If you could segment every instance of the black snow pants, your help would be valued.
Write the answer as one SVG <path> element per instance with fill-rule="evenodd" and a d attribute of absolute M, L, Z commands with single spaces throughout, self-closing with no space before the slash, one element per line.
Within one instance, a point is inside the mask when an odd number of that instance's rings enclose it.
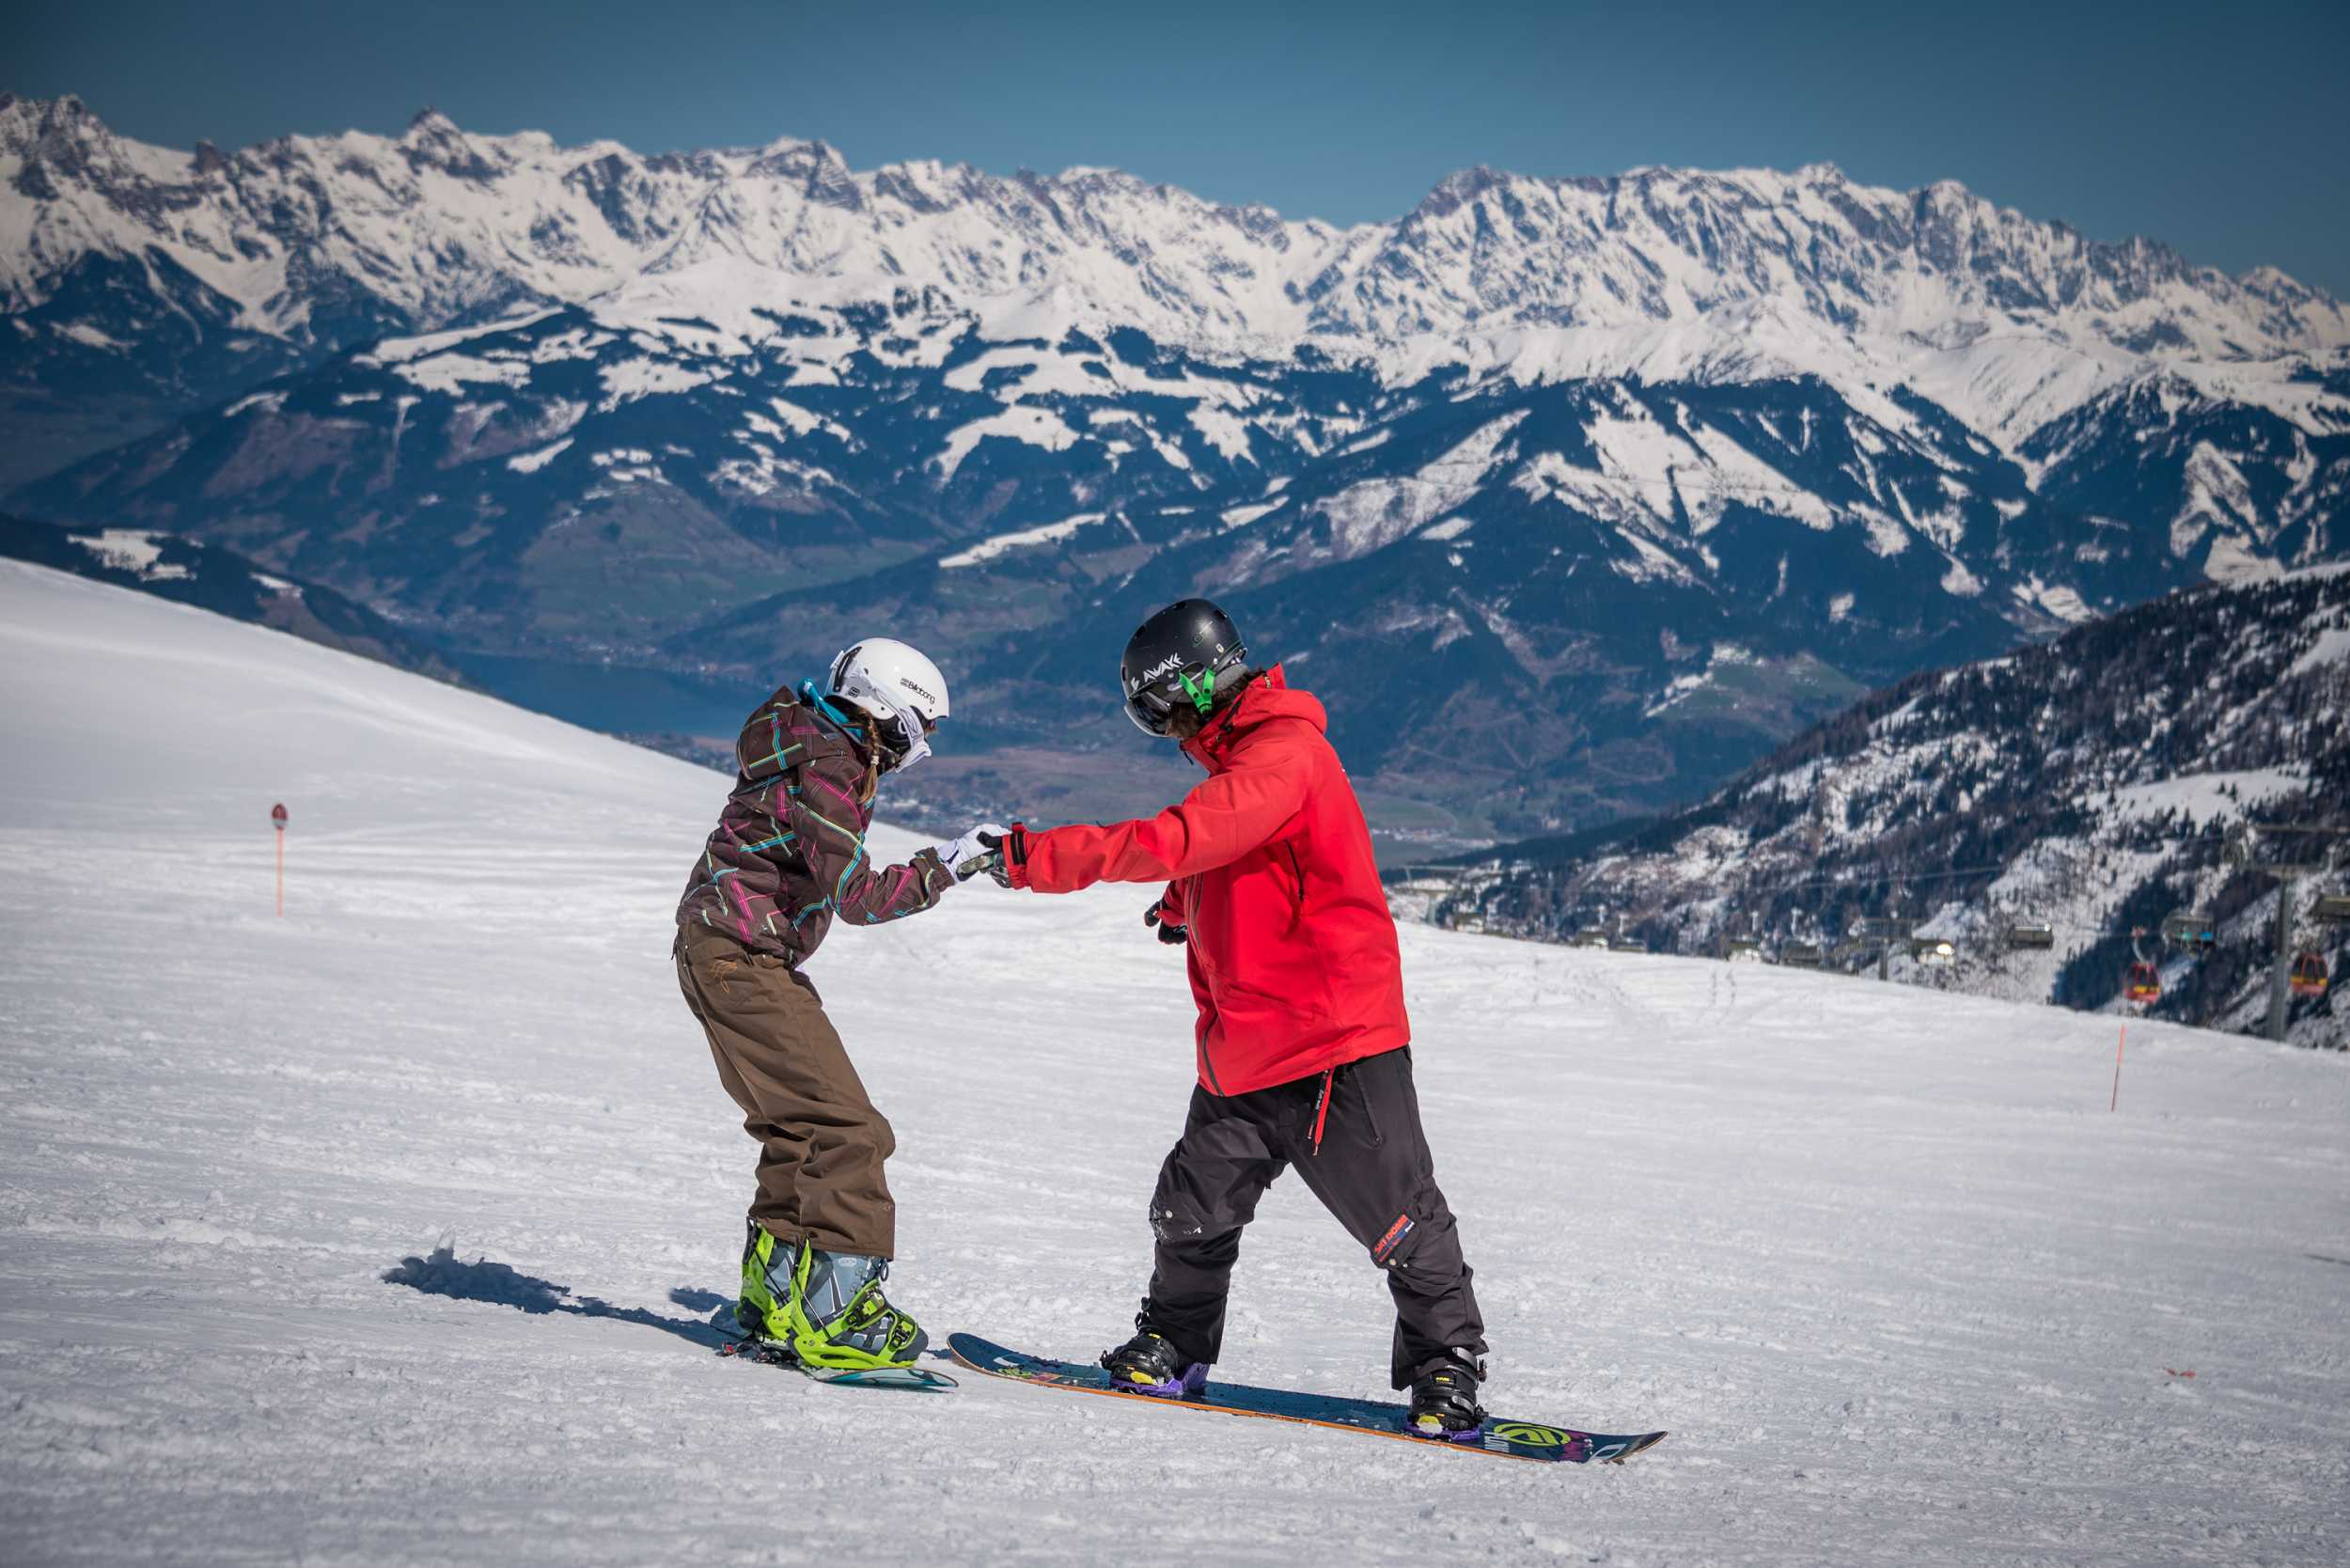
<path fill-rule="evenodd" d="M 1237 1095 L 1219 1096 L 1195 1085 L 1183 1135 L 1164 1161 L 1151 1207 L 1155 1244 L 1152 1280 L 1140 1322 L 1167 1338 L 1187 1360 L 1213 1364 L 1219 1356 L 1230 1279 L 1242 1234 L 1266 1188 L 1292 1164 L 1313 1193 L 1386 1272 L 1397 1313 L 1391 1369 L 1393 1387 L 1403 1388 L 1451 1348 L 1484 1355 L 1482 1324 L 1452 1215 L 1438 1186 L 1421 1125 L 1408 1046 L 1342 1065 L 1326 1080 L 1322 1074 Z"/>

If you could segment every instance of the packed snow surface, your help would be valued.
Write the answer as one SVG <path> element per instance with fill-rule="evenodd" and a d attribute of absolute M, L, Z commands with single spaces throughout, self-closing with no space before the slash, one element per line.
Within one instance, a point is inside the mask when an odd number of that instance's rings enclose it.
<path fill-rule="evenodd" d="M 2350 1539 L 2350 1080 L 2340 1058 L 2162 1026 L 2133 1026 L 2113 1114 L 2114 1021 L 1749 965 L 1545 949 L 1407 926 L 1402 934 L 1425 1116 L 1489 1315 L 1499 1412 L 1674 1436 L 1629 1466 L 1551 1467 L 965 1378 L 944 1397 L 847 1391 L 715 1356 L 711 1321 L 730 1296 L 752 1153 L 671 979 L 671 907 L 726 785 L 713 774 L 260 629 L 15 563 L 0 565 L 0 1533 L 8 1561 L 673 1562 L 765 1561 L 1891 1563 L 2341 1562 Z M 838 931 L 810 969 L 902 1144 L 890 1168 L 904 1228 L 893 1291 L 928 1323 L 1080 1358 L 1122 1337 L 1148 1262 L 1144 1203 L 1192 1076 L 1181 961 L 1143 931 L 1136 887 L 1055 901 L 979 885 L 905 924 Z M 1223 1376 L 1380 1397 L 1389 1324 L 1376 1271 L 1291 1178 L 1275 1186 L 1243 1251 Z M 269 807 L 290 805 L 286 916 L 273 917 Z"/>

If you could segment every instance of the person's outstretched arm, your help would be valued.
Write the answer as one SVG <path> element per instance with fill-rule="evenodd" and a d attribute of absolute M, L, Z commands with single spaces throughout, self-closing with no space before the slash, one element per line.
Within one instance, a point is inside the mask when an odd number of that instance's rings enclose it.
<path fill-rule="evenodd" d="M 1302 808 L 1310 774 L 1310 757 L 1306 745 L 1276 735 L 1255 739 L 1230 770 L 1200 782 L 1183 801 L 1152 817 L 1103 826 L 1073 824 L 1033 834 L 1016 824 L 1002 846 L 1010 885 L 1058 893 L 1074 891 L 1097 882 L 1172 881 L 1227 865 L 1277 836 Z"/>

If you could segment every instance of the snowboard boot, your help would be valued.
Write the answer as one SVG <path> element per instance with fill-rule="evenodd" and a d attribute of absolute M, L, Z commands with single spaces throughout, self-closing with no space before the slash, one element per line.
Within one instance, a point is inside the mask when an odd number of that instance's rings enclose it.
<path fill-rule="evenodd" d="M 1167 1398 L 1196 1399 L 1204 1388 L 1208 1367 L 1205 1363 L 1186 1362 L 1171 1342 L 1137 1318 L 1137 1333 L 1123 1345 L 1104 1353 L 1099 1363 L 1108 1371 L 1111 1386 L 1121 1391 Z"/>
<path fill-rule="evenodd" d="M 802 1247 L 799 1244 L 781 1241 L 754 1221 L 750 1222 L 742 1262 L 742 1280 L 734 1315 L 739 1331 L 746 1338 L 788 1347 L 791 1328 L 784 1306 L 791 1296 Z"/>
<path fill-rule="evenodd" d="M 1485 1413 L 1476 1400 L 1477 1387 L 1485 1374 L 1481 1361 L 1463 1350 L 1447 1351 L 1447 1359 L 1422 1371 L 1413 1383 L 1406 1428 L 1415 1435 L 1463 1442 L 1475 1441 L 1481 1435 Z"/>
<path fill-rule="evenodd" d="M 926 1335 L 910 1314 L 889 1303 L 881 1285 L 887 1273 L 887 1261 L 876 1257 L 831 1251 L 809 1246 L 799 1248 L 791 1294 L 782 1305 L 789 1347 L 804 1366 L 827 1370 L 860 1371 L 914 1366 L 928 1343 Z"/>

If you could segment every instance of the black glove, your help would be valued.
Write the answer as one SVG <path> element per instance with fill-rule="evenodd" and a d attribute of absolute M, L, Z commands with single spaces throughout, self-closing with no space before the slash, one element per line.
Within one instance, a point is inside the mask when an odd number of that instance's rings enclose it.
<path fill-rule="evenodd" d="M 1167 945 L 1181 945 L 1187 942 L 1187 926 L 1164 919 L 1159 905 L 1155 903 L 1146 911 L 1144 917 L 1146 924 L 1154 928 L 1159 941 Z"/>

